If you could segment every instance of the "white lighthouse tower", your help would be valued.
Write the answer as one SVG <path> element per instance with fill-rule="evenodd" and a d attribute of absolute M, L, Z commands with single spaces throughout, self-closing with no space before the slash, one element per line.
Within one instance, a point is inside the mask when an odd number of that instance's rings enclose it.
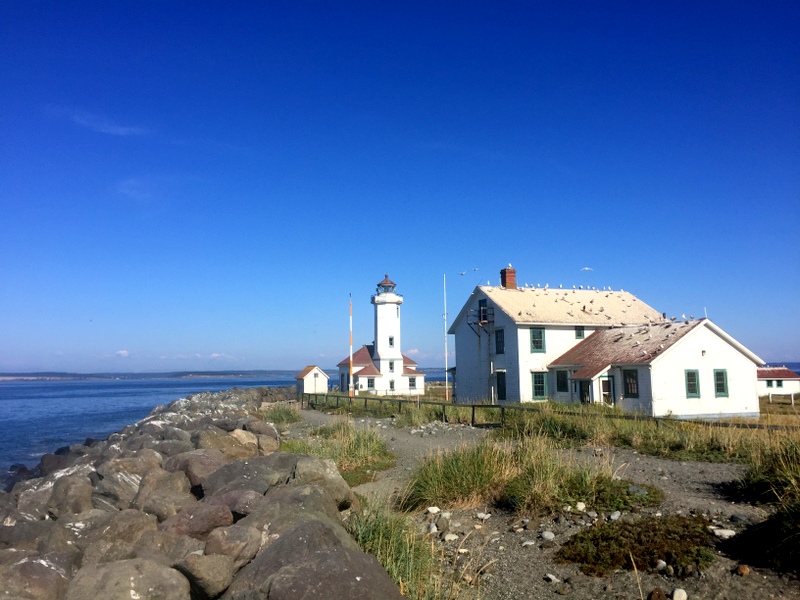
<path fill-rule="evenodd" d="M 396 285 L 386 276 L 377 286 L 376 293 L 370 298 L 374 308 L 374 340 L 372 344 L 365 345 L 352 355 L 352 369 L 355 394 L 364 393 L 379 395 L 419 395 L 424 393 L 425 385 L 425 373 L 416 369 L 417 363 L 401 353 L 401 333 L 400 306 L 403 302 L 403 297 L 395 292 Z M 343 391 L 349 389 L 350 379 L 350 358 L 339 362 L 339 389 Z"/>
<path fill-rule="evenodd" d="M 371 297 L 371 301 L 375 308 L 374 313 L 374 343 L 373 360 L 380 373 L 389 380 L 398 378 L 402 375 L 403 359 L 400 348 L 400 306 L 403 301 L 403 297 L 395 292 L 396 284 L 389 279 L 387 274 L 384 279 L 377 286 L 377 293 Z"/>

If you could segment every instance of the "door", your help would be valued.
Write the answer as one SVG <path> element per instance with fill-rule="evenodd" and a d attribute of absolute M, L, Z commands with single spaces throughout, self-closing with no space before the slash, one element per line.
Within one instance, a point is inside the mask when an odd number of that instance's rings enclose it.
<path fill-rule="evenodd" d="M 606 378 L 601 380 L 602 392 L 602 396 L 603 402 L 609 405 L 614 405 L 614 380 L 613 376 L 609 376 Z"/>
<path fill-rule="evenodd" d="M 580 398 L 582 403 L 587 403 L 591 402 L 590 393 L 590 381 L 580 381 Z"/>
<path fill-rule="evenodd" d="M 502 371 L 496 372 L 497 386 L 497 397 L 498 401 L 506 401 L 506 372 Z"/>

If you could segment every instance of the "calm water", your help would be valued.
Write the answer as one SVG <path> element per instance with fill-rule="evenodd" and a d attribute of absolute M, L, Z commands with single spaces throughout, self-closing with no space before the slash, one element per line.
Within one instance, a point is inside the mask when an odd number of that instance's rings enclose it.
<path fill-rule="evenodd" d="M 82 443 L 88 438 L 104 439 L 109 435 L 147 416 L 155 406 L 166 404 L 196 392 L 225 390 L 235 387 L 283 386 L 295 384 L 293 372 L 283 377 L 257 378 L 230 377 L 186 379 L 144 379 L 120 380 L 0 382 L 0 480 L 5 474 L 6 468 L 12 464 L 37 465 L 41 455 L 74 443 Z"/>
<path fill-rule="evenodd" d="M 109 435 L 147 416 L 154 407 L 166 404 L 194 393 L 208 391 L 215 392 L 233 388 L 294 386 L 296 372 L 271 372 L 265 377 L 225 377 L 86 380 L 70 381 L 0 381 L 0 484 L 5 480 L 7 468 L 13 464 L 22 464 L 29 467 L 37 465 L 42 454 L 51 453 L 61 447 L 83 442 L 88 438 L 104 439 Z M 443 381 L 444 375 L 442 368 L 426 370 L 427 381 Z M 335 381 L 336 375 L 332 373 L 331 381 Z"/>

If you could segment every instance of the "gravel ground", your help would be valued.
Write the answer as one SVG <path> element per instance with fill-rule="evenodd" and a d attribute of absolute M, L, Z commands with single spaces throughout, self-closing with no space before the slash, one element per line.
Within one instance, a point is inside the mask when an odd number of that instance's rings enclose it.
<path fill-rule="evenodd" d="M 512 515 L 486 507 L 468 511 L 452 511 L 442 505 L 445 516 L 419 512 L 420 527 L 429 527 L 431 522 L 437 523 L 437 538 L 444 555 L 477 586 L 483 600 L 517 600 L 563 596 L 577 600 L 604 599 L 642 599 L 658 586 L 671 598 L 676 589 L 683 589 L 690 600 L 758 600 L 774 598 L 800 598 L 800 583 L 796 578 L 777 574 L 769 570 L 751 569 L 745 577 L 736 573 L 739 563 L 722 554 L 701 576 L 680 579 L 657 573 L 641 572 L 619 572 L 605 578 L 586 576 L 574 565 L 555 562 L 554 555 L 561 544 L 577 531 L 612 516 L 603 514 L 591 515 L 592 507 L 588 505 L 582 513 L 576 507 L 549 518 L 524 520 L 525 515 Z M 738 531 L 765 518 L 765 511 L 747 504 L 732 503 L 721 494 L 719 485 L 732 481 L 741 475 L 743 468 L 735 464 L 673 461 L 642 455 L 630 450 L 614 448 L 587 448 L 580 451 L 564 451 L 565 458 L 610 464 L 618 475 L 635 483 L 655 485 L 665 492 L 664 503 L 643 513 L 707 515 L 718 527 Z M 376 428 L 385 436 L 388 447 L 398 457 L 395 468 L 376 474 L 375 481 L 354 488 L 360 496 L 387 502 L 405 486 L 413 470 L 430 454 L 476 443 L 485 436 L 487 430 L 465 426 L 433 423 L 417 428 L 394 428 L 391 419 L 356 418 L 356 427 Z M 287 438 L 305 436 L 309 429 L 341 418 L 318 411 L 303 410 L 304 421 L 288 427 Z"/>

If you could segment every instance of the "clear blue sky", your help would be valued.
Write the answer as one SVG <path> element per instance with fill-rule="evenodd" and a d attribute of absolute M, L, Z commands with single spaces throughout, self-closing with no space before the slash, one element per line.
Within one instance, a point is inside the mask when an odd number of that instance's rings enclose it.
<path fill-rule="evenodd" d="M 607 286 L 629 290 L 658 310 L 672 314 L 705 314 L 768 362 L 800 360 L 800 3 L 788 2 L 275 2 L 8 2 L 0 9 L 0 371 L 139 371 L 329 367 L 348 355 L 348 298 L 353 297 L 355 347 L 373 341 L 371 295 L 386 272 L 404 296 L 402 348 L 422 366 L 443 366 L 443 277 L 446 273 L 448 312 L 452 321 L 476 284 L 499 283 L 498 269 L 513 262 L 520 283 Z"/>

